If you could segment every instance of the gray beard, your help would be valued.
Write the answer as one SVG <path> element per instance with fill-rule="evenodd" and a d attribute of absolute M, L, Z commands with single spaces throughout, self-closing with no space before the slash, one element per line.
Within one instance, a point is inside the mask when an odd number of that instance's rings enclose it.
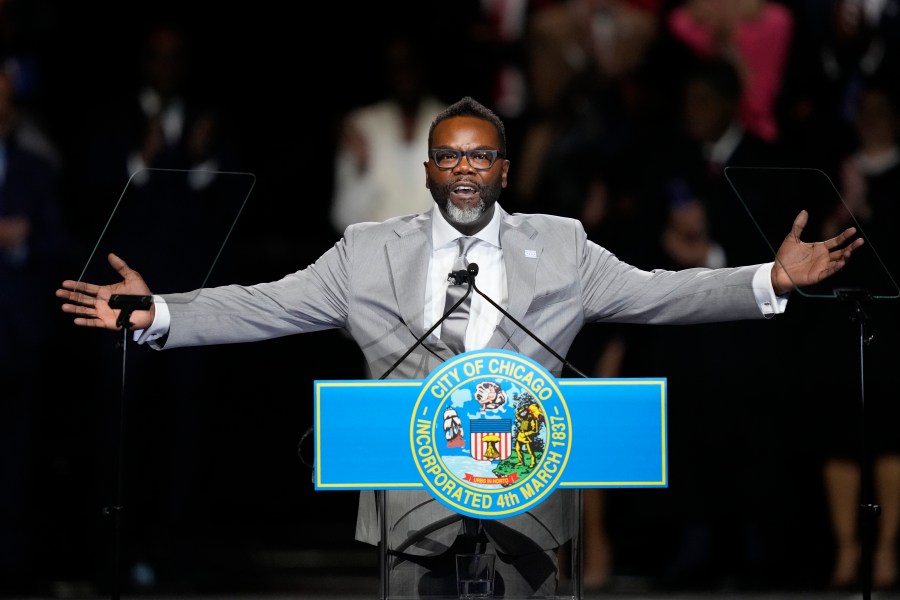
<path fill-rule="evenodd" d="M 429 176 L 428 181 L 428 187 L 434 200 L 444 213 L 451 225 L 467 226 L 476 222 L 490 209 L 495 205 L 499 197 L 502 187 L 498 181 L 492 186 L 478 188 L 480 195 L 479 202 L 472 208 L 459 208 L 451 202 L 450 182 L 439 186 Z"/>
<path fill-rule="evenodd" d="M 451 202 L 449 198 L 445 200 L 448 218 L 453 222 L 463 225 L 470 224 L 478 220 L 484 213 L 486 209 L 484 199 L 480 198 L 478 204 L 472 207 L 460 208 Z"/>

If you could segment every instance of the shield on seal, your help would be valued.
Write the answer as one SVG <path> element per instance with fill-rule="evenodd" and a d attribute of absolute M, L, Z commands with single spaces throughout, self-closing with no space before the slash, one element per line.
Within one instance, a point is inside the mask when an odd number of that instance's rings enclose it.
<path fill-rule="evenodd" d="M 474 459 L 487 461 L 504 460 L 511 455 L 511 439 L 512 419 L 472 419 L 469 423 L 470 454 Z"/>

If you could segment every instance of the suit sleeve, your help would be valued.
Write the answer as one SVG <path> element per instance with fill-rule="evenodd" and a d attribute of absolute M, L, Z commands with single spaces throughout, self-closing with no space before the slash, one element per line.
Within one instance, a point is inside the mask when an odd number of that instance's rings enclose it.
<path fill-rule="evenodd" d="M 643 270 L 620 260 L 612 253 L 587 239 L 583 228 L 576 224 L 576 256 L 586 321 L 657 324 L 690 324 L 764 318 L 753 291 L 753 278 L 760 265 L 718 269 L 697 268 L 674 271 L 659 269 Z"/>
<path fill-rule="evenodd" d="M 188 346 L 250 342 L 296 334 L 344 327 L 346 323 L 349 292 L 349 267 L 351 243 L 346 235 L 310 266 L 275 281 L 248 286 L 231 285 L 163 296 L 170 309 L 171 322 L 165 349 Z"/>

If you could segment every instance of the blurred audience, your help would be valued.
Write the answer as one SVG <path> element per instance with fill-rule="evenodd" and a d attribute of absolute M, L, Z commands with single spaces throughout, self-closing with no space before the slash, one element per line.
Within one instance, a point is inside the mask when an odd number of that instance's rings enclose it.
<path fill-rule="evenodd" d="M 786 87 L 781 110 L 786 140 L 804 153 L 809 163 L 826 167 L 829 171 L 847 143 L 852 143 L 857 96 L 864 80 L 876 77 L 896 78 L 900 64 L 900 0 L 799 0 L 791 3 L 796 25 L 785 82 Z"/>
<path fill-rule="evenodd" d="M 205 91 L 193 85 L 198 74 L 193 68 L 190 40 L 183 26 L 163 21 L 148 24 L 141 40 L 138 61 L 133 70 L 121 75 L 125 84 L 118 93 L 98 100 L 79 134 L 84 137 L 87 151 L 78 158 L 78 185 L 88 193 L 94 204 L 83 206 L 78 215 L 87 231 L 99 233 L 98 225 L 104 222 L 127 184 L 141 186 L 146 181 L 145 169 L 198 170 L 209 174 L 190 178 L 191 188 L 198 191 L 214 184 L 216 171 L 234 170 L 240 160 L 235 144 L 228 142 L 227 128 L 229 124 L 221 101 L 208 98 Z"/>
<path fill-rule="evenodd" d="M 513 2 L 502 0 L 473 0 L 472 5 L 477 4 L 477 16 L 468 27 L 468 35 L 474 48 L 471 52 L 483 74 L 478 79 L 483 80 L 484 90 L 470 90 L 475 98 L 483 95 L 505 122 L 512 124 L 522 117 L 528 103 L 528 84 L 525 72 L 524 39 L 529 20 L 533 13 L 559 0 L 520 0 Z"/>
<path fill-rule="evenodd" d="M 663 197 L 681 202 L 685 194 L 700 198 L 711 235 L 720 243 L 722 254 L 711 264 L 732 265 L 749 264 L 772 257 L 759 251 L 764 248 L 763 240 L 725 176 L 726 167 L 784 167 L 789 163 L 789 156 L 780 143 L 766 140 L 747 128 L 739 116 L 744 83 L 732 62 L 722 59 L 699 59 L 685 69 L 681 89 L 681 113 L 675 134 L 665 150 L 665 158 L 657 169 L 662 172 L 669 171 L 665 184 L 668 189 Z M 785 215 L 789 222 L 793 216 Z"/>
<path fill-rule="evenodd" d="M 53 39 L 53 27 L 59 18 L 58 11 L 51 0 L 0 0 L 0 66 L 10 79 L 16 97 L 17 117 L 16 135 L 20 145 L 45 156 L 58 170 L 61 166 L 62 157 L 56 143 L 48 134 L 43 105 L 46 101 L 44 87 L 46 75 L 42 59 Z"/>
<path fill-rule="evenodd" d="M 763 139 L 774 142 L 779 136 L 777 108 L 793 34 L 793 15 L 788 7 L 775 0 L 688 0 L 668 13 L 667 25 L 669 33 L 691 50 L 697 58 L 729 60 L 741 75 L 742 87 L 738 117 L 744 128 Z"/>
<path fill-rule="evenodd" d="M 57 65 L 75 64 L 54 106 L 59 122 L 72 127 L 64 157 L 41 127 L 40 112 L 9 101 L 9 90 L 35 90 L 35 38 L 9 25 L 6 16 L 44 13 L 23 0 L 0 0 L 0 51 L 9 75 L 0 77 L 0 184 L 0 335 L 0 439 L 3 443 L 0 506 L 0 582 L 27 575 L 36 555 L 34 460 L 35 411 L 41 407 L 41 361 L 78 363 L 48 342 L 50 288 L 66 226 L 84 247 L 93 244 L 126 186 L 152 200 L 140 206 L 158 216 L 149 253 L 217 243 L 200 235 L 216 217 L 215 200 L 243 161 L 231 125 L 246 124 L 260 142 L 253 155 L 278 154 L 263 202 L 239 222 L 258 234 L 230 263 L 258 272 L 299 261 L 294 244 L 310 245 L 310 257 L 350 223 L 423 210 L 433 202 L 422 184 L 428 128 L 445 92 L 478 96 L 505 117 L 516 149 L 507 209 L 560 213 L 581 220 L 591 238 L 631 263 L 647 268 L 719 266 L 771 260 L 723 172 L 727 166 L 811 166 L 833 174 L 843 197 L 896 280 L 900 271 L 895 232 L 900 181 L 894 90 L 872 82 L 897 81 L 900 74 L 900 0 L 471 0 L 456 16 L 413 2 L 400 6 L 408 36 L 349 27 L 345 93 L 274 95 L 268 79 L 295 77 L 284 66 L 301 44 L 282 29 L 240 32 L 241 49 L 233 54 L 205 48 L 206 60 L 238 56 L 254 69 L 254 79 L 240 76 L 246 64 L 196 65 L 194 49 L 203 41 L 180 27 L 132 21 L 141 60 L 137 67 L 92 77 L 118 82 L 112 95 L 77 88 L 91 63 L 73 51 L 71 63 L 53 46 Z M 665 588 L 764 587 L 788 570 L 807 588 L 820 584 L 803 569 L 820 567 L 825 585 L 846 589 L 860 582 L 859 498 L 869 490 L 882 509 L 874 539 L 872 582 L 881 591 L 897 586 L 897 533 L 900 516 L 900 439 L 891 428 L 899 419 L 888 379 L 898 345 L 895 303 L 884 299 L 868 305 L 874 342 L 867 348 L 866 409 L 870 428 L 861 439 L 854 337 L 844 305 L 803 306 L 809 322 L 788 315 L 766 333 L 731 323 L 727 328 L 641 332 L 616 327 L 584 331 L 567 358 L 594 377 L 666 376 L 669 381 L 670 487 L 665 491 L 591 490 L 585 491 L 584 574 L 588 590 L 611 589 L 618 570 L 644 575 Z M 233 370 L 226 350 L 170 357 L 129 355 L 125 563 L 132 588 L 205 578 L 200 549 L 233 534 L 214 523 L 238 520 L 205 484 L 213 466 L 229 471 L 221 440 L 226 399 L 252 387 L 215 384 L 225 371 L 246 381 L 245 371 L 270 362 L 260 351 Z M 109 503 L 121 361 L 120 349 L 107 347 L 108 370 L 83 374 L 85 392 L 48 431 L 59 435 L 56 462 L 69 465 L 58 486 L 71 490 L 58 519 L 81 520 L 64 541 L 68 559 L 89 555 L 107 571 L 107 539 L 84 514 Z M 795 383 L 798 398 L 772 398 L 761 381 L 799 357 L 781 352 L 845 352 L 848 369 Z M 823 489 L 802 488 L 829 519 L 819 524 L 815 508 L 798 516 L 783 503 L 783 492 L 807 482 L 790 453 L 813 446 L 817 455 L 807 475 Z M 820 565 L 818 538 L 785 541 L 797 520 L 833 536 L 835 555 Z M 196 171 L 180 190 L 161 192 L 144 169 Z M 67 223 L 61 223 L 53 196 L 60 165 L 73 173 Z M 353 377 L 359 366 L 326 362 L 342 342 L 323 339 L 322 363 L 307 363 Z M 857 458 L 862 441 L 871 444 L 871 491 Z M 847 225 L 847 210 L 837 210 L 822 235 Z M 205 10 L 184 5 L 180 11 L 208 22 Z M 261 540 L 255 515 L 246 517 L 250 537 Z M 246 103 L 241 114 L 230 114 L 227 105 L 237 97 Z M 313 231 L 297 231 L 296 218 L 313 219 Z M 19 109 L 10 133 L 5 125 L 8 106 Z M 441 49 L 448 33 L 459 37 L 449 55 Z M 72 41 L 107 44 L 78 30 Z M 208 77 L 219 73 L 228 79 L 213 91 Z M 152 402 L 141 387 L 153 373 Z M 154 268 L 149 258 L 128 255 L 129 260 Z M 273 398 L 281 395 L 277 383 L 265 381 Z M 332 18 L 346 19 L 344 7 L 331 9 Z M 246 422 L 231 427 L 243 437 Z M 279 154 L 292 144 L 298 155 Z M 82 567 L 73 559 L 66 575 Z"/>
<path fill-rule="evenodd" d="M 657 34 L 661 7 L 660 0 L 563 0 L 549 4 L 531 15 L 526 29 L 528 78 L 531 101 L 537 114 L 557 106 L 579 78 L 593 71 L 610 80 L 623 81 L 641 65 Z"/>
<path fill-rule="evenodd" d="M 526 32 L 526 71 L 530 99 L 523 128 L 523 140 L 511 189 L 518 204 L 525 210 L 547 210 L 550 197 L 557 213 L 580 217 L 579 211 L 598 170 L 615 162 L 614 173 L 621 168 L 639 169 L 631 161 L 630 151 L 638 138 L 647 90 L 639 84 L 641 71 L 656 39 L 659 17 L 659 3 L 651 1 L 623 0 L 567 0 L 549 5 L 531 15 Z M 621 170 L 622 182 L 628 178 Z"/>
<path fill-rule="evenodd" d="M 896 401 L 892 377 L 900 336 L 900 321 L 891 301 L 883 298 L 872 300 L 862 307 L 867 317 L 866 331 L 873 336 L 865 349 L 864 364 L 865 374 L 863 402 L 858 370 L 848 367 L 858 363 L 858 324 L 843 328 L 835 351 L 846 353 L 848 369 L 844 372 L 824 374 L 812 392 L 828 403 L 822 414 L 827 416 L 822 432 L 823 476 L 835 552 L 829 585 L 840 590 L 859 586 L 861 574 L 869 578 L 875 590 L 888 590 L 898 584 L 898 532 L 900 528 L 900 439 L 896 425 L 900 420 L 900 406 Z M 900 250 L 895 229 L 900 220 L 900 109 L 896 80 L 864 79 L 856 99 L 854 125 L 855 141 L 842 159 L 837 181 L 843 201 L 824 225 L 824 233 L 854 219 L 862 228 L 877 256 L 869 256 L 867 270 L 872 295 L 897 295 L 900 289 L 880 286 L 885 270 L 900 282 Z M 809 344 L 812 349 L 835 341 L 829 328 L 820 327 L 825 318 L 839 326 L 847 306 L 829 306 L 816 312 L 820 318 L 810 324 Z M 872 573 L 862 574 L 861 542 L 870 543 Z M 862 503 L 879 504 L 881 513 L 874 517 L 860 512 Z M 861 519 L 871 519 L 872 535 L 867 541 L 861 533 Z"/>

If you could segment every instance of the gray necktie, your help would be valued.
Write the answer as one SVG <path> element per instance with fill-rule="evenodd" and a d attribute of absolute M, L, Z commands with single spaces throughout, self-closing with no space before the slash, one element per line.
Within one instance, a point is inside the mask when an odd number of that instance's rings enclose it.
<path fill-rule="evenodd" d="M 441 328 L 441 339 L 456 353 L 465 352 L 465 337 L 471 302 L 471 294 L 443 322 Z M 453 271 L 466 270 L 468 263 L 465 255 L 478 239 L 462 237 L 458 239 L 459 254 L 453 266 Z M 464 295 L 468 288 L 466 283 L 456 285 L 451 281 L 448 286 L 444 310 L 444 314 Z"/>

